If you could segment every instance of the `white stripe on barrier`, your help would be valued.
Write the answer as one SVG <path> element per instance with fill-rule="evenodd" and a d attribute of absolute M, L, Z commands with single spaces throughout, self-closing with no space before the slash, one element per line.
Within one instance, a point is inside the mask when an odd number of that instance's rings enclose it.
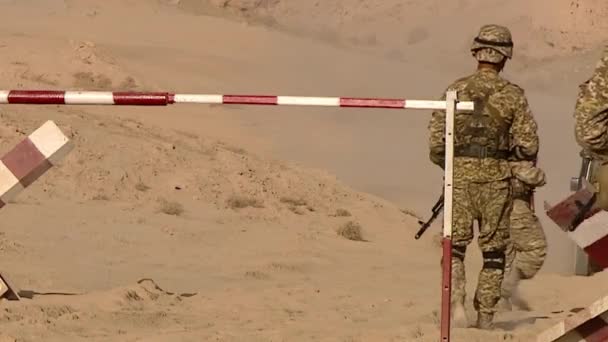
<path fill-rule="evenodd" d="M 280 105 L 310 106 L 340 106 L 340 98 L 334 97 L 309 97 L 287 96 L 277 96 L 277 104 Z"/>
<path fill-rule="evenodd" d="M 0 90 L 0 104 L 9 104 L 8 97 L 10 91 L 6 90 Z"/>
<path fill-rule="evenodd" d="M 223 95 L 219 95 L 189 94 L 175 94 L 174 99 L 175 103 L 181 103 L 204 104 L 223 104 Z"/>
<path fill-rule="evenodd" d="M 445 101 L 436 101 L 414 100 L 406 100 L 405 104 L 405 108 L 410 109 L 417 109 L 438 110 L 445 110 L 447 102 Z M 459 102 L 456 106 L 456 110 L 467 111 L 472 111 L 474 106 L 472 102 Z"/>
<path fill-rule="evenodd" d="M 105 104 L 110 105 L 114 104 L 113 92 L 105 92 L 83 91 L 66 91 L 64 96 L 64 100 L 65 104 L 98 104 L 102 105 Z"/>

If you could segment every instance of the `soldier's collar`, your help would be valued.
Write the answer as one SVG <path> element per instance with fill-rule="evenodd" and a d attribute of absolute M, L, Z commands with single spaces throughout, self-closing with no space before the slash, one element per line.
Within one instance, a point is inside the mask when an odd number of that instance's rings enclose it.
<path fill-rule="evenodd" d="M 478 74 L 479 73 L 483 73 L 488 74 L 498 75 L 498 71 L 494 70 L 496 69 L 488 68 L 479 68 L 481 69 L 477 69 Z"/>

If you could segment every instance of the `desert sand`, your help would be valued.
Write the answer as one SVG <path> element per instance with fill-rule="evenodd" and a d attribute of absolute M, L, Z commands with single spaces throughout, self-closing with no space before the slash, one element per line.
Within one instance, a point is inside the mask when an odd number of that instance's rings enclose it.
<path fill-rule="evenodd" d="M 439 221 L 419 241 L 414 240 L 418 217 L 426 218 L 441 189 L 441 171 L 428 161 L 426 143 L 429 112 L 324 108 L 175 105 L 167 107 L 40 106 L 8 105 L 0 109 L 2 151 L 6 151 L 45 121 L 54 120 L 75 143 L 75 151 L 3 209 L 0 236 L 1 270 L 19 289 L 40 292 L 31 299 L 0 302 L 1 341 L 437 341 L 439 336 L 440 252 L 437 243 Z M 544 201 L 556 202 L 568 193 L 568 179 L 579 171 L 578 149 L 573 138 L 572 112 L 578 84 L 588 78 L 606 40 L 608 7 L 603 0 L 564 1 L 516 0 L 401 1 L 359 0 L 103 0 L 1 0 L 0 5 L 0 89 L 132 90 L 189 93 L 244 93 L 316 96 L 406 97 L 412 99 L 437 99 L 450 81 L 471 72 L 474 64 L 467 47 L 480 25 L 492 22 L 510 26 L 515 39 L 515 55 L 504 76 L 525 88 L 541 130 L 541 164 L 550 182 L 536 194 L 537 208 L 550 242 L 549 257 L 541 274 L 521 289 L 533 310 L 498 314 L 498 330 L 454 329 L 454 341 L 532 341 L 535 334 L 606 293 L 607 274 L 572 277 L 574 246 L 540 210 Z M 474 242 L 467 257 L 469 294 L 473 293 L 481 258 Z M 345 227 L 359 228 L 362 236 L 345 237 L 337 233 Z M 469 316 L 475 317 L 469 297 Z"/>

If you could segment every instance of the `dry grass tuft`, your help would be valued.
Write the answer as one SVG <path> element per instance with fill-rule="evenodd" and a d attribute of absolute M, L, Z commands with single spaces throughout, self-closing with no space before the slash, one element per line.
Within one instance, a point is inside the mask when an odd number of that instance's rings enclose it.
<path fill-rule="evenodd" d="M 111 199 L 105 194 L 98 194 L 94 196 L 93 195 L 92 200 L 97 201 L 108 201 Z"/>
<path fill-rule="evenodd" d="M 258 280 L 263 280 L 271 278 L 266 274 L 262 272 L 258 271 L 247 271 L 246 273 L 245 271 L 245 276 L 249 278 L 257 279 Z"/>
<path fill-rule="evenodd" d="M 357 223 L 352 221 L 349 221 L 342 226 L 337 230 L 337 234 L 349 240 L 356 241 L 365 241 L 363 238 L 362 234 L 362 230 L 361 226 Z"/>
<path fill-rule="evenodd" d="M 140 181 L 135 185 L 135 189 L 142 192 L 145 192 L 151 189 L 151 188 L 141 181 Z"/>
<path fill-rule="evenodd" d="M 424 333 L 419 325 L 417 325 L 411 333 L 412 338 L 417 339 L 424 337 Z"/>
<path fill-rule="evenodd" d="M 280 200 L 280 202 L 293 206 L 303 206 L 307 205 L 307 201 L 303 199 L 296 199 L 288 197 L 282 197 Z"/>
<path fill-rule="evenodd" d="M 313 207 L 309 205 L 308 204 L 306 200 L 302 199 L 297 199 L 289 197 L 281 197 L 280 202 L 288 205 L 288 209 L 294 213 L 298 215 L 304 215 L 306 211 L 302 207 L 306 206 L 306 209 L 311 212 L 315 211 Z"/>
<path fill-rule="evenodd" d="M 242 196 L 234 195 L 227 200 L 227 206 L 232 209 L 241 209 L 249 207 L 258 208 L 264 208 L 263 203 L 259 200 L 254 198 Z"/>
<path fill-rule="evenodd" d="M 423 218 L 419 215 L 413 211 L 409 209 L 400 209 L 401 212 L 406 215 L 414 218 L 418 220 L 423 220 Z"/>
<path fill-rule="evenodd" d="M 168 215 L 179 216 L 183 214 L 184 210 L 183 206 L 179 203 L 174 201 L 168 201 L 164 199 L 160 201 L 160 211 L 163 213 Z"/>
<path fill-rule="evenodd" d="M 339 217 L 350 217 L 351 215 L 351 214 L 348 210 L 340 208 L 338 209 L 337 209 L 334 215 L 334 216 Z"/>
<path fill-rule="evenodd" d="M 439 325 L 441 320 L 440 317 L 439 311 L 435 310 L 433 310 L 431 314 L 431 317 L 432 321 L 435 325 Z"/>

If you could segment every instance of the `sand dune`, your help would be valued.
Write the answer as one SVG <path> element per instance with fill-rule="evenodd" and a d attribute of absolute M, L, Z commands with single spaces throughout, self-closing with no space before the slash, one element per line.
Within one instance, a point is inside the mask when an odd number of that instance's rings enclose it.
<path fill-rule="evenodd" d="M 10 105 L 1 110 L 0 147 L 5 151 L 44 121 L 53 119 L 77 144 L 63 164 L 47 174 L 2 211 L 5 223 L 0 240 L 4 269 L 19 288 L 43 293 L 64 292 L 74 295 L 38 295 L 21 302 L 2 302 L 0 341 L 202 341 L 436 341 L 438 337 L 439 259 L 436 223 L 419 242 L 414 240 L 417 216 L 425 216 L 441 190 L 441 172 L 429 163 L 425 144 L 428 112 L 269 107 L 175 106 L 157 108 L 29 106 Z M 578 171 L 577 147 L 573 141 L 571 115 L 577 84 L 588 76 L 606 36 L 605 15 L 608 7 L 599 1 L 555 2 L 550 10 L 540 1 L 457 1 L 446 5 L 438 1 L 199 1 L 191 0 L 71 1 L 0 1 L 0 88 L 9 89 L 165 90 L 174 92 L 437 98 L 450 80 L 470 71 L 473 64 L 467 49 L 471 36 L 483 22 L 495 21 L 511 26 L 516 40 L 516 56 L 507 69 L 507 77 L 525 87 L 541 128 L 542 161 L 551 182 L 538 195 L 538 208 L 544 200 L 555 201 L 567 193 L 568 178 Z M 535 333 L 603 294 L 604 273 L 588 278 L 571 278 L 573 245 L 541 215 L 552 249 L 542 276 L 523 287 L 534 311 L 500 314 L 498 332 L 456 329 L 454 341 L 529 341 Z M 473 244 L 468 262 L 471 292 L 479 265 L 479 254 Z M 359 227 L 362 236 L 338 234 L 345 227 Z"/>

